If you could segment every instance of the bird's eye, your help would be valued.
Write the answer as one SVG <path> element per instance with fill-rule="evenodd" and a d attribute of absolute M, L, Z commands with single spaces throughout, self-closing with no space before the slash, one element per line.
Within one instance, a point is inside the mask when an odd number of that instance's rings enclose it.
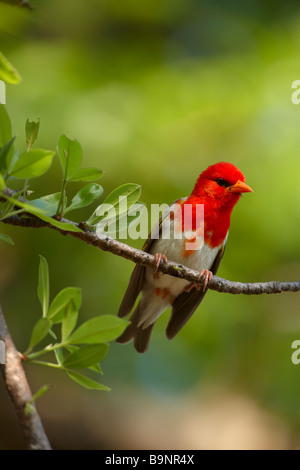
<path fill-rule="evenodd" d="M 222 178 L 218 178 L 216 181 L 216 183 L 220 186 L 225 187 L 229 187 L 230 185 L 230 183 Z"/>

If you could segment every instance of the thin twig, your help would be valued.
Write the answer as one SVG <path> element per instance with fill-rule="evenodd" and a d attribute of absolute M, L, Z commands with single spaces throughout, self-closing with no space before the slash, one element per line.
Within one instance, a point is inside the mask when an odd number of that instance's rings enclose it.
<path fill-rule="evenodd" d="M 39 415 L 34 404 L 26 415 L 25 410 L 26 404 L 32 400 L 32 394 L 26 378 L 19 353 L 16 349 L 6 324 L 4 316 L 0 306 L 0 340 L 4 342 L 6 351 L 6 365 L 1 365 L 1 369 L 7 389 L 15 409 L 20 427 L 23 434 L 26 449 L 31 450 L 51 450 L 50 444 L 44 429 Z"/>
<path fill-rule="evenodd" d="M 90 230 L 83 224 L 77 224 L 66 219 L 62 218 L 62 222 L 70 223 L 82 229 L 78 232 L 65 231 L 39 219 L 27 213 L 27 217 L 14 215 L 1 221 L 4 223 L 17 226 L 36 228 L 41 228 L 46 227 L 57 231 L 63 235 L 69 235 L 83 241 L 84 243 L 92 245 L 104 251 L 108 251 L 116 255 L 132 261 L 135 263 L 154 268 L 155 264 L 155 259 L 153 255 L 129 246 L 106 235 L 98 235 L 94 232 Z M 265 282 L 245 283 L 230 281 L 226 280 L 214 275 L 208 286 L 209 289 L 223 293 L 253 295 L 266 294 L 274 294 L 284 292 L 300 292 L 300 281 L 283 282 L 275 281 Z M 199 272 L 188 268 L 185 266 L 168 260 L 165 264 L 162 260 L 157 271 L 184 279 L 192 283 L 203 285 L 204 279 L 199 279 Z"/>

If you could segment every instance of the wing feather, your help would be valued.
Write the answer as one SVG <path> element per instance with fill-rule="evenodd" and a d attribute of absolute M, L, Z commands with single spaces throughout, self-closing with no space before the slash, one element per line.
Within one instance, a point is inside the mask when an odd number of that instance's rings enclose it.
<path fill-rule="evenodd" d="M 118 312 L 118 317 L 123 317 L 127 315 L 133 308 L 136 300 L 138 296 L 142 289 L 145 277 L 146 268 L 140 265 L 136 265 L 132 273 L 129 283 Z M 171 205 L 162 215 L 159 220 L 154 226 L 151 231 L 142 249 L 146 252 L 149 252 L 153 244 L 161 235 L 162 229 L 162 225 L 170 216 Z M 174 204 L 179 201 L 178 199 Z"/>

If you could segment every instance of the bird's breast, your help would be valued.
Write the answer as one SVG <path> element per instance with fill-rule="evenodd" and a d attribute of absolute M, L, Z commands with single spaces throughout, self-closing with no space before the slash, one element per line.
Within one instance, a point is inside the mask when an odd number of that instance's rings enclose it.
<path fill-rule="evenodd" d="M 198 271 L 211 268 L 221 246 L 212 248 L 204 242 L 199 249 L 190 252 L 189 256 L 185 256 L 184 247 L 184 240 L 172 239 L 173 240 L 160 239 L 154 242 L 150 250 L 150 254 L 160 253 L 164 254 L 168 260 L 184 265 L 191 269 Z M 160 292 L 168 290 L 171 296 L 177 297 L 189 283 L 188 281 L 168 275 L 161 275 L 158 279 L 154 279 L 153 275 L 154 271 L 153 268 L 147 268 L 146 273 L 146 281 L 150 283 L 155 289 L 160 289 Z"/>

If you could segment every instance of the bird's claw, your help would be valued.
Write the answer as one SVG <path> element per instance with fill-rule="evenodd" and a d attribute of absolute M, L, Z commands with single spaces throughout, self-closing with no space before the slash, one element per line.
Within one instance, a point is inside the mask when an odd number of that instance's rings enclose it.
<path fill-rule="evenodd" d="M 164 255 L 160 253 L 155 253 L 155 269 L 154 276 L 153 274 L 154 279 L 158 279 L 160 275 L 158 271 L 158 269 L 161 261 L 162 259 L 165 264 L 167 261 L 167 257 Z"/>
<path fill-rule="evenodd" d="M 194 287 L 198 290 L 202 289 L 204 293 L 205 292 L 206 292 L 208 286 L 211 281 L 213 274 L 212 272 L 206 269 L 202 269 L 204 270 L 201 270 L 199 275 L 198 277 L 199 281 L 204 275 L 204 282 L 203 286 L 197 283 L 192 283 L 188 284 L 185 288 L 185 291 L 188 292 Z"/>

